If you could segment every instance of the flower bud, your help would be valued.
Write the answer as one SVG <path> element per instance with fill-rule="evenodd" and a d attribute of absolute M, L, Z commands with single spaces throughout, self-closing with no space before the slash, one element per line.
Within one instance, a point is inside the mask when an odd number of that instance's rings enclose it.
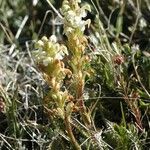
<path fill-rule="evenodd" d="M 44 44 L 42 40 L 40 40 L 35 43 L 35 48 L 40 48 L 44 46 Z"/>
<path fill-rule="evenodd" d="M 48 41 L 48 39 L 45 35 L 44 37 L 43 35 L 42 40 L 44 43 Z"/>
<path fill-rule="evenodd" d="M 56 43 L 57 41 L 57 37 L 54 35 L 53 34 L 50 38 L 50 40 L 52 43 Z"/>
<path fill-rule="evenodd" d="M 115 64 L 120 65 L 124 62 L 124 57 L 121 55 L 116 55 L 115 57 L 114 55 L 113 61 Z"/>

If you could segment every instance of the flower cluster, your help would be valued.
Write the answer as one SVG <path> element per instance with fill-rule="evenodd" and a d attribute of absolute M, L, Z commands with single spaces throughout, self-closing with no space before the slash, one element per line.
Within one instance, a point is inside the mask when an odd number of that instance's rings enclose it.
<path fill-rule="evenodd" d="M 53 35 L 49 38 L 51 39 L 46 39 L 48 38 L 44 36 L 43 38 L 36 43 L 36 48 L 38 48 L 38 51 L 35 52 L 35 58 L 37 63 L 39 67 L 44 73 L 48 75 L 49 78 L 51 78 L 51 86 L 54 86 L 54 81 L 61 82 L 59 81 L 64 79 L 63 78 L 67 75 L 65 74 L 72 73 L 69 70 L 64 67 L 64 64 L 62 60 L 66 54 L 67 56 L 68 54 L 67 47 L 58 43 L 57 42 L 57 38 Z M 56 78 L 55 80 L 53 79 Z"/>
<path fill-rule="evenodd" d="M 49 40 L 48 38 L 44 36 L 41 40 L 38 41 L 35 46 L 38 50 L 38 51 L 35 56 L 36 60 L 41 63 L 43 63 L 44 66 L 48 66 L 48 64 L 52 62 L 55 59 L 62 60 L 65 54 L 69 55 L 68 54 L 67 47 L 63 45 L 61 45 L 57 43 L 57 39 L 55 35 L 52 35 Z"/>
<path fill-rule="evenodd" d="M 57 107 L 55 110 L 56 113 L 56 110 L 58 115 L 59 113 L 59 116 L 63 117 L 64 109 L 65 104 L 66 100 L 69 100 L 69 95 L 67 90 L 63 91 L 61 91 L 61 88 L 63 84 L 63 79 L 67 76 L 65 75 L 71 76 L 72 72 L 69 69 L 65 68 L 63 61 L 62 61 L 65 55 L 68 55 L 67 47 L 58 43 L 57 42 L 57 38 L 53 35 L 52 35 L 49 40 L 48 38 L 44 36 L 42 39 L 37 42 L 35 46 L 38 50 L 35 53 L 35 58 L 38 66 L 41 71 L 43 72 L 44 76 L 44 77 L 51 88 L 51 90 L 48 95 L 48 102 L 46 99 L 45 104 L 47 106 L 49 104 L 50 100 L 54 102 Z"/>
<path fill-rule="evenodd" d="M 71 53 L 71 56 L 70 65 L 72 69 L 74 82 L 75 84 L 76 89 L 78 88 L 76 87 L 81 87 L 81 89 L 83 89 L 84 85 L 84 81 L 85 77 L 88 73 L 90 69 L 89 64 L 90 60 L 88 56 L 85 54 L 85 50 L 88 44 L 88 42 L 86 36 L 84 35 L 84 31 L 87 24 L 90 25 L 90 19 L 86 20 L 83 20 L 84 16 L 85 18 L 87 14 L 86 12 L 87 10 L 89 11 L 91 10 L 89 5 L 87 4 L 86 4 L 81 7 L 78 5 L 82 2 L 79 0 L 64 0 L 63 2 L 61 11 L 64 17 L 64 32 L 66 35 L 68 39 L 68 47 Z M 83 90 L 80 90 L 81 91 L 79 92 L 83 94 L 79 94 L 80 95 L 84 94 L 83 93 Z M 81 96 L 77 97 L 80 98 L 80 97 Z"/>
<path fill-rule="evenodd" d="M 70 52 L 70 58 L 69 64 L 71 68 L 72 72 L 72 87 L 73 91 L 76 91 L 76 94 L 72 93 L 74 96 L 76 104 L 80 111 L 80 115 L 82 116 L 83 121 L 85 125 L 90 125 L 91 123 L 90 116 L 84 103 L 84 96 L 83 98 L 86 75 L 87 76 L 92 75 L 93 71 L 90 66 L 90 57 L 86 54 L 86 50 L 88 43 L 87 37 L 84 35 L 84 31 L 86 27 L 87 24 L 89 28 L 90 23 L 90 19 L 86 20 L 83 19 L 86 17 L 87 13 L 86 11 L 90 11 L 90 6 L 87 4 L 83 5 L 85 6 L 80 7 L 81 0 L 64 0 L 62 5 L 62 9 L 61 11 L 64 17 L 64 32 L 68 39 L 67 44 L 68 47 Z"/>
<path fill-rule="evenodd" d="M 70 1 L 72 0 L 68 1 L 70 0 L 64 0 L 63 3 L 61 11 L 64 16 L 64 22 L 65 28 L 64 33 L 67 35 L 72 32 L 78 30 L 83 32 L 85 29 L 85 25 L 88 25 L 88 27 L 90 23 L 90 19 L 86 20 L 86 21 L 82 19 L 87 16 L 86 11 L 86 10 L 91 11 L 90 6 L 87 4 L 80 8 L 78 4 L 82 2 L 79 0 Z"/>

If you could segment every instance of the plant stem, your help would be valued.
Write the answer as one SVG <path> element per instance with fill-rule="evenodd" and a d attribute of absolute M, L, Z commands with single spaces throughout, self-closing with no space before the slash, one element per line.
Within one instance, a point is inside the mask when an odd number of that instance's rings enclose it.
<path fill-rule="evenodd" d="M 76 140 L 73 134 L 70 122 L 70 116 L 66 115 L 65 116 L 65 123 L 66 129 L 68 133 L 68 135 L 75 149 L 76 150 L 81 150 L 81 148 L 77 141 Z"/>

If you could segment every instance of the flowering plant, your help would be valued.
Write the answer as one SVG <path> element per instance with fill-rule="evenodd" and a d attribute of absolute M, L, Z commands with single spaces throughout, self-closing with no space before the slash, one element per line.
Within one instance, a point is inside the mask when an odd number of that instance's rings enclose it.
<path fill-rule="evenodd" d="M 84 103 L 84 96 L 83 98 L 85 81 L 86 76 L 90 76 L 93 71 L 90 66 L 90 57 L 86 54 L 86 50 L 88 42 L 86 36 L 85 37 L 84 32 L 86 25 L 90 26 L 90 20 L 82 20 L 86 15 L 86 10 L 90 10 L 89 4 L 82 7 L 78 6 L 81 1 L 78 0 L 74 1 L 64 0 L 63 2 L 61 11 L 64 17 L 63 19 L 64 25 L 64 33 L 67 37 L 67 45 L 59 44 L 57 41 L 57 37 L 54 35 L 51 36 L 49 40 L 45 35 L 42 39 L 37 42 L 35 46 L 38 50 L 35 54 L 36 61 L 39 68 L 43 73 L 45 79 L 49 85 L 51 89 L 48 95 L 45 99 L 45 109 L 50 113 L 54 115 L 63 119 L 69 136 L 71 141 L 76 149 L 82 149 L 79 145 L 74 136 L 71 125 L 71 117 L 73 112 L 80 114 L 81 118 L 82 118 L 83 124 L 89 128 L 91 127 L 91 121 L 90 112 L 86 107 Z M 68 87 L 64 83 L 67 76 L 70 83 Z M 67 62 L 68 66 L 64 63 L 65 57 L 69 61 Z M 65 90 L 61 90 L 63 86 L 65 86 Z M 53 102 L 52 106 L 49 105 Z"/>

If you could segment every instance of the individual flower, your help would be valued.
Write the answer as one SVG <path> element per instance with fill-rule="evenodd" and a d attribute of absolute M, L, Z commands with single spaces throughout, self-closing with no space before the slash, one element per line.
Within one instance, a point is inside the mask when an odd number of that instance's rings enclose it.
<path fill-rule="evenodd" d="M 45 59 L 43 59 L 43 64 L 44 66 L 48 66 L 48 65 L 52 60 L 52 58 L 50 57 L 45 57 Z"/>
<path fill-rule="evenodd" d="M 57 37 L 54 35 L 53 34 L 50 38 L 50 40 L 52 43 L 56 43 L 57 41 Z"/>

